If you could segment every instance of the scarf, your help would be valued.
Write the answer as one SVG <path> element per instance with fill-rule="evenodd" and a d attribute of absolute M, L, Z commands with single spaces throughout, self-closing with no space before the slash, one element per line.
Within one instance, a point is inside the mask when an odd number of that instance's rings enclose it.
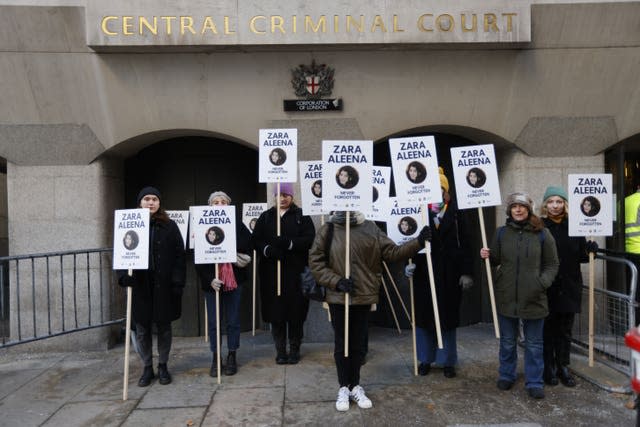
<path fill-rule="evenodd" d="M 219 279 L 224 283 L 223 287 L 223 291 L 227 292 L 235 290 L 237 288 L 237 284 L 233 270 L 232 263 L 223 263 L 219 265 Z"/>

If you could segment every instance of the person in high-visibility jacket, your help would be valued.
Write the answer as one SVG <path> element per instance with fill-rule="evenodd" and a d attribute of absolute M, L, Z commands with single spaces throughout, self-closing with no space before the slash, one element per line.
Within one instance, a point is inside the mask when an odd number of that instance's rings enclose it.
<path fill-rule="evenodd" d="M 640 254 L 640 183 L 636 188 L 636 192 L 630 195 L 625 198 L 625 251 L 634 254 Z"/>

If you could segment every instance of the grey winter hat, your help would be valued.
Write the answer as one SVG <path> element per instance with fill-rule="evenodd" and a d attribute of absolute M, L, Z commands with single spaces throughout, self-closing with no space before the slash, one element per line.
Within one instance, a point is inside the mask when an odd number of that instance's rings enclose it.
<path fill-rule="evenodd" d="M 505 203 L 507 207 L 506 208 L 506 215 L 510 217 L 510 212 L 512 205 L 517 204 L 523 205 L 528 208 L 529 213 L 532 213 L 534 209 L 534 204 L 532 199 L 527 193 L 523 192 L 517 192 L 510 194 L 507 198 Z"/>
<path fill-rule="evenodd" d="M 211 193 L 208 199 L 208 204 L 211 205 L 212 201 L 217 197 L 219 197 L 225 199 L 228 204 L 231 204 L 231 199 L 225 192 L 221 191 L 216 191 L 212 193 Z"/>

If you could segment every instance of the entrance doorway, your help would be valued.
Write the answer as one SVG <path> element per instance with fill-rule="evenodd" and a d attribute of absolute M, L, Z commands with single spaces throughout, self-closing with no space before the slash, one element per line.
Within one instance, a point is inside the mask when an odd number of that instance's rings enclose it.
<path fill-rule="evenodd" d="M 134 207 L 138 191 L 145 186 L 151 185 L 156 187 L 162 192 L 162 206 L 168 210 L 185 210 L 194 205 L 206 205 L 210 193 L 219 190 L 224 191 L 230 196 L 240 218 L 243 203 L 264 202 L 266 195 L 265 185 L 258 183 L 258 151 L 230 141 L 215 138 L 197 137 L 184 137 L 162 141 L 146 148 L 125 161 L 125 196 L 128 207 Z M 193 260 L 193 251 L 187 250 L 187 282 L 183 297 L 182 317 L 172 325 L 176 336 L 204 336 L 204 305 L 200 283 L 195 272 Z M 250 330 L 252 321 L 251 310 L 252 305 L 251 278 L 246 283 L 242 284 L 241 311 L 241 327 L 243 331 Z"/>

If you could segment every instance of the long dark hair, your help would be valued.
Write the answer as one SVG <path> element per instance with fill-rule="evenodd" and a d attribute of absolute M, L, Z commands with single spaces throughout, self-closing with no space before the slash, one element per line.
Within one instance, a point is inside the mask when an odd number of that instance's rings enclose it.
<path fill-rule="evenodd" d="M 151 219 L 162 223 L 167 223 L 171 220 L 165 210 L 161 207 L 159 207 L 155 214 L 152 215 Z"/>

